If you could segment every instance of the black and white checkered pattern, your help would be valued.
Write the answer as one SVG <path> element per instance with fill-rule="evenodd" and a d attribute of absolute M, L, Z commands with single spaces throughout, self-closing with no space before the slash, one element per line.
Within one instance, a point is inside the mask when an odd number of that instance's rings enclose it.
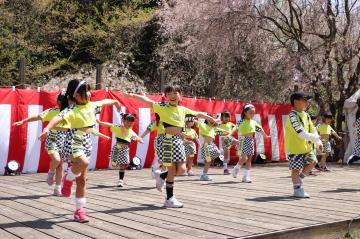
<path fill-rule="evenodd" d="M 159 159 L 160 161 L 161 159 L 162 153 L 161 153 L 162 151 L 160 147 L 159 146 L 159 141 L 160 139 L 158 138 L 162 135 L 157 135 L 154 140 L 154 147 L 155 153 Z"/>
<path fill-rule="evenodd" d="M 179 162 L 185 162 L 186 160 L 185 149 L 183 141 L 180 135 L 172 135 L 172 137 L 170 138 L 172 142 L 172 152 L 173 156 L 172 163 Z M 163 161 L 163 141 L 164 141 L 166 136 L 164 135 L 160 135 L 159 134 L 157 143 L 158 145 L 158 154 L 159 160 Z"/>
<path fill-rule="evenodd" d="M 355 138 L 355 146 L 353 150 L 353 155 L 360 157 L 360 138 L 356 137 L 358 138 Z"/>
<path fill-rule="evenodd" d="M 58 152 L 60 155 L 61 157 L 63 146 L 64 148 L 64 144 L 67 133 L 67 131 L 63 131 L 59 130 L 60 131 L 50 131 L 47 135 L 45 143 L 45 148 L 48 153 L 51 154 L 54 152 Z"/>
<path fill-rule="evenodd" d="M 220 156 L 220 151 L 217 146 L 213 143 L 204 143 L 201 147 L 201 158 L 205 161 L 203 162 L 208 162 L 215 159 L 216 158 Z"/>
<path fill-rule="evenodd" d="M 231 136 L 226 136 L 224 137 L 220 137 L 221 142 L 222 144 L 222 148 L 224 151 L 230 149 L 232 145 L 233 141 L 233 137 Z"/>
<path fill-rule="evenodd" d="M 238 154 L 238 156 L 241 156 L 243 154 L 250 156 L 254 155 L 254 139 L 250 137 L 239 136 Z"/>
<path fill-rule="evenodd" d="M 129 150 L 130 152 L 129 147 L 125 146 L 120 146 L 116 144 L 115 144 L 112 149 L 110 157 L 110 160 L 115 164 L 121 165 L 125 165 L 130 163 Z"/>
<path fill-rule="evenodd" d="M 90 134 L 85 133 L 81 135 L 75 131 L 77 131 L 77 129 L 71 129 L 67 134 L 64 145 L 63 154 L 63 160 L 67 162 L 71 161 L 70 157 L 71 155 L 83 152 L 88 159 L 91 155 L 92 146 L 92 142 Z"/>
<path fill-rule="evenodd" d="M 291 154 L 287 156 L 289 163 L 289 169 L 292 170 L 301 170 L 307 165 L 314 163 L 318 162 L 317 161 L 315 154 L 312 152 L 305 154 Z"/>
<path fill-rule="evenodd" d="M 195 155 L 196 153 L 196 144 L 193 142 L 190 143 L 184 142 L 185 152 L 186 157 L 191 157 Z"/>

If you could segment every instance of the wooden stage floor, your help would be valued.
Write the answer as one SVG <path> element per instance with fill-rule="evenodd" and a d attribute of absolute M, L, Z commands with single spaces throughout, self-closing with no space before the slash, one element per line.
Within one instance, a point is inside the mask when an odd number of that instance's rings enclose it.
<path fill-rule="evenodd" d="M 126 172 L 126 184 L 124 188 L 115 187 L 118 177 L 117 170 L 95 171 L 89 173 L 87 201 L 87 212 L 91 223 L 82 224 L 71 221 L 74 208 L 73 199 L 51 196 L 52 188 L 45 183 L 46 174 L 32 174 L 17 176 L 2 176 L 0 182 L 0 238 L 32 238 L 36 239 L 49 238 L 177 238 L 185 239 L 198 238 L 344 238 L 350 220 L 355 219 L 350 226 L 355 229 L 360 227 L 358 219 L 360 212 L 360 167 L 348 167 L 332 166 L 332 173 L 323 173 L 315 177 L 306 178 L 305 187 L 312 197 L 308 199 L 298 200 L 291 197 L 292 189 L 288 170 L 285 164 L 256 167 L 252 170 L 253 184 L 240 183 L 241 178 L 234 179 L 229 175 L 222 175 L 222 170 L 218 168 L 210 169 L 214 182 L 200 182 L 198 176 L 190 177 L 185 176 L 177 177 L 174 190 L 177 198 L 186 205 L 181 209 L 166 209 L 162 207 L 165 195 L 154 188 L 154 180 L 150 178 L 149 169 Z M 196 173 L 201 173 L 201 168 L 195 168 Z"/>

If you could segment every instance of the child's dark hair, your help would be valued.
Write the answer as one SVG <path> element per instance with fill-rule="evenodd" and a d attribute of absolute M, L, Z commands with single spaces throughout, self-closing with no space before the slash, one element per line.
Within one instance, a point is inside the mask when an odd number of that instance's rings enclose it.
<path fill-rule="evenodd" d="M 157 127 L 160 123 L 160 118 L 159 114 L 155 113 L 155 118 Z"/>
<path fill-rule="evenodd" d="M 323 120 L 328 119 L 332 119 L 333 117 L 331 113 L 332 112 L 324 112 L 322 116 Z"/>
<path fill-rule="evenodd" d="M 225 111 L 221 113 L 221 118 L 230 118 L 231 116 L 230 112 L 229 111 Z"/>
<path fill-rule="evenodd" d="M 56 100 L 62 102 L 63 98 L 65 98 L 65 94 L 60 93 L 60 94 L 57 95 Z"/>
<path fill-rule="evenodd" d="M 122 119 L 125 121 L 134 122 L 136 117 L 136 114 L 126 113 L 124 114 L 122 114 Z"/>
<path fill-rule="evenodd" d="M 172 92 L 176 92 L 180 94 L 182 93 L 181 90 L 180 86 L 176 85 L 167 85 L 164 89 L 164 94 L 166 95 Z"/>
<path fill-rule="evenodd" d="M 253 106 L 255 105 L 249 104 L 245 104 L 243 107 L 243 109 L 241 113 L 241 119 L 244 119 L 245 117 L 245 113 L 249 110 L 256 107 Z"/>
<path fill-rule="evenodd" d="M 358 108 L 356 114 L 356 119 L 360 118 L 360 98 L 357 99 L 357 104 Z"/>
<path fill-rule="evenodd" d="M 194 122 L 195 118 L 194 120 L 195 117 L 193 116 L 195 115 L 187 114 L 185 116 L 185 120 L 186 124 L 188 122 Z M 190 128 L 195 128 L 195 123 L 194 125 Z"/>
<path fill-rule="evenodd" d="M 83 98 L 87 98 L 87 91 L 91 90 L 90 89 L 89 85 L 84 81 L 83 81 L 76 79 L 72 79 L 68 84 L 67 89 L 63 98 L 61 102 L 61 111 L 69 106 L 68 99 L 75 101 L 75 97 L 76 93 L 81 94 L 79 95 Z"/>

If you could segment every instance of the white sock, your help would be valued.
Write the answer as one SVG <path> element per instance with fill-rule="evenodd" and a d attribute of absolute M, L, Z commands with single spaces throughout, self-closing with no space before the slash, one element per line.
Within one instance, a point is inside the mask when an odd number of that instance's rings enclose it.
<path fill-rule="evenodd" d="M 75 174 L 72 172 L 72 168 L 69 168 L 68 173 L 66 177 L 66 180 L 70 181 L 74 181 L 73 180 L 81 175 L 81 173 L 77 174 Z"/>
<path fill-rule="evenodd" d="M 244 169 L 244 177 L 250 177 L 250 170 L 248 169 Z"/>
<path fill-rule="evenodd" d="M 86 202 L 86 198 L 84 197 L 82 198 L 75 198 L 76 209 L 78 210 L 79 209 L 83 208 L 85 206 Z"/>
<path fill-rule="evenodd" d="M 55 189 L 59 191 L 61 190 L 61 184 L 59 185 L 55 185 Z"/>
<path fill-rule="evenodd" d="M 239 163 L 237 163 L 235 167 L 236 169 L 240 169 L 241 167 Z"/>
<path fill-rule="evenodd" d="M 227 169 L 228 167 L 228 163 L 226 162 L 223 163 L 224 169 Z"/>

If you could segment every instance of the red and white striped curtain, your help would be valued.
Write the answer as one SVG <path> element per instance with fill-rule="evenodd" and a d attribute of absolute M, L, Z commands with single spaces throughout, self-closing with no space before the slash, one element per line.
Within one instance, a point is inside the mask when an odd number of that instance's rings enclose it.
<path fill-rule="evenodd" d="M 46 109 L 56 106 L 56 97 L 59 92 L 52 92 L 32 90 L 10 89 L 0 89 L 0 174 L 4 174 L 4 168 L 9 160 L 15 160 L 19 162 L 23 173 L 47 172 L 49 167 L 50 159 L 44 148 L 45 143 L 38 140 L 38 137 L 46 123 L 40 121 L 32 122 L 16 127 L 11 125 L 15 122 L 33 115 L 37 115 Z M 284 124 L 287 116 L 291 110 L 291 106 L 287 104 L 255 103 L 256 111 L 255 119 L 263 126 L 266 133 L 272 135 L 271 139 L 264 139 L 261 134 L 256 134 L 256 153 L 263 153 L 270 159 L 274 161 L 286 160 L 284 148 Z M 102 90 L 92 91 L 92 96 L 91 100 L 95 101 L 107 98 L 119 100 L 122 105 L 122 111 L 126 112 L 135 113 L 137 116 L 134 127 L 134 131 L 140 134 L 145 131 L 149 123 L 154 119 L 154 115 L 148 107 L 140 102 L 130 99 L 122 99 L 120 92 Z M 222 112 L 224 109 L 232 113 L 232 120 L 235 124 L 239 119 L 244 102 L 199 99 L 183 97 L 181 104 L 187 107 L 195 110 L 214 114 Z M 101 138 L 93 137 L 93 149 L 89 167 L 91 169 L 102 169 L 112 167 L 109 158 L 110 151 L 115 142 L 114 136 L 111 140 L 106 140 Z M 152 133 L 144 139 L 144 144 L 136 143 L 131 143 L 130 152 L 130 157 L 137 156 L 141 159 L 143 167 L 150 167 L 154 158 L 153 141 L 156 133 Z M 115 124 L 121 123 L 120 115 L 112 106 L 107 106 L 102 109 L 101 114 L 97 116 L 103 121 L 111 122 Z M 99 131 L 107 135 L 112 136 L 109 128 L 100 126 Z M 150 95 L 149 97 L 156 101 L 161 101 L 162 97 L 158 95 Z M 236 159 L 236 152 L 234 148 L 231 152 L 231 159 L 234 163 Z M 218 138 L 215 143 L 219 144 Z"/>

